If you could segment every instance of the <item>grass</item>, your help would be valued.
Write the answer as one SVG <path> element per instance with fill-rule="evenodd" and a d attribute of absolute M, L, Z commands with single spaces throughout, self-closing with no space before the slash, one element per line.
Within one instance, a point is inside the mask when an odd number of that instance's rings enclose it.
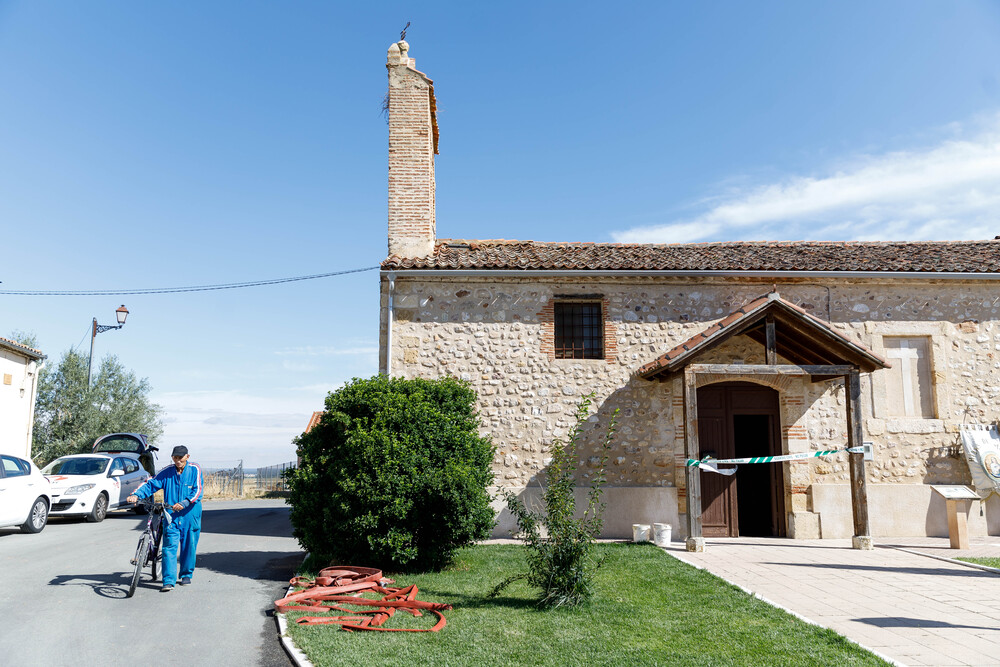
<path fill-rule="evenodd" d="M 451 568 L 443 572 L 397 576 L 397 585 L 417 584 L 419 599 L 452 604 L 455 610 L 444 613 L 449 624 L 439 633 L 344 632 L 336 626 L 296 626 L 293 621 L 304 613 L 288 613 L 290 636 L 315 665 L 379 665 L 395 663 L 449 665 L 886 665 L 883 661 L 830 630 L 810 625 L 753 597 L 706 572 L 685 565 L 650 544 L 598 544 L 597 556 L 607 558 L 597 574 L 594 599 L 581 607 L 541 610 L 535 606 L 535 592 L 516 582 L 495 600 L 485 597 L 500 580 L 523 569 L 523 549 L 515 545 L 478 546 L 462 550 Z M 430 627 L 437 619 L 431 615 L 417 619 L 398 613 L 386 627 Z"/>
<path fill-rule="evenodd" d="M 958 560 L 1000 569 L 1000 558 L 965 557 L 958 558 Z"/>

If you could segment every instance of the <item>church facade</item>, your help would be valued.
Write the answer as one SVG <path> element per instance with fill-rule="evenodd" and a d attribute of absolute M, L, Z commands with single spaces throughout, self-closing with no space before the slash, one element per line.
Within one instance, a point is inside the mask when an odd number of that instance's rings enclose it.
<path fill-rule="evenodd" d="M 581 494 L 601 457 L 600 444 L 609 418 L 617 409 L 619 426 L 608 460 L 606 536 L 627 537 L 633 523 L 667 522 L 694 549 L 705 536 L 855 537 L 855 546 L 866 548 L 872 537 L 948 534 L 944 502 L 930 487 L 971 483 L 958 436 L 962 423 L 995 423 L 1000 377 L 1000 240 L 949 242 L 741 242 L 663 245 L 448 239 L 436 238 L 434 166 L 438 137 L 433 81 L 417 70 L 404 41 L 389 49 L 389 255 L 381 267 L 380 371 L 399 377 L 463 377 L 477 390 L 482 426 L 496 446 L 496 486 L 537 497 L 554 442 L 567 434 L 580 398 L 593 394 L 596 409 L 583 438 L 579 475 Z M 970 504 L 970 534 L 1000 534 L 1000 501 L 995 497 Z M 792 459 L 740 466 L 736 475 L 723 475 L 688 464 L 706 457 Z M 503 513 L 495 534 L 506 536 L 513 522 Z"/>

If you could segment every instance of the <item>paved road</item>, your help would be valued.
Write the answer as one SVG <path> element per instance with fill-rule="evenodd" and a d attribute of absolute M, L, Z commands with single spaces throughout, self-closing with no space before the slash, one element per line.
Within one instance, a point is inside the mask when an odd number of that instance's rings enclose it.
<path fill-rule="evenodd" d="M 4 626 L 0 636 L 0 662 L 9 665 L 185 665 L 292 665 L 280 646 L 271 609 L 274 600 L 280 598 L 303 555 L 291 534 L 287 506 L 280 500 L 208 501 L 204 502 L 202 529 L 193 584 L 161 594 L 146 570 L 133 598 L 125 598 L 132 567 L 129 563 L 145 520 L 131 513 L 113 512 L 100 525 L 54 518 L 42 533 L 33 536 L 0 529 L 0 615 Z"/>
<path fill-rule="evenodd" d="M 708 539 L 705 553 L 687 553 L 682 543 L 673 543 L 667 551 L 680 559 L 703 568 L 823 626 L 828 627 L 902 665 L 957 666 L 1000 666 L 1000 575 L 890 548 L 861 551 L 850 549 L 850 540 L 802 540 L 738 538 L 734 539 Z"/>

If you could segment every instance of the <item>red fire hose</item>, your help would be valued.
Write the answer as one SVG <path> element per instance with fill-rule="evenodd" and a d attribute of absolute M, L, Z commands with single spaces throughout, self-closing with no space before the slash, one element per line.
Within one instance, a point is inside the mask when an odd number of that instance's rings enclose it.
<path fill-rule="evenodd" d="M 289 581 L 292 585 L 305 588 L 275 602 L 276 611 L 281 614 L 291 610 L 324 612 L 334 610 L 345 612 L 349 615 L 333 616 L 305 616 L 295 620 L 298 625 L 338 624 L 346 631 L 361 630 L 407 632 L 437 632 L 447 624 L 441 611 L 452 610 L 452 605 L 416 600 L 418 589 L 413 585 L 402 588 L 391 588 L 387 586 L 395 581 L 383 577 L 382 572 L 378 569 L 350 566 L 335 566 L 321 570 L 315 579 L 296 577 Z M 438 617 L 438 622 L 428 629 L 392 628 L 381 627 L 387 620 L 392 617 L 397 609 L 406 611 L 417 617 L 422 616 L 422 611 L 429 611 Z M 374 608 L 370 610 L 351 610 L 338 605 L 321 604 L 327 602 Z M 359 593 L 369 591 L 383 595 L 381 599 L 363 598 Z"/>

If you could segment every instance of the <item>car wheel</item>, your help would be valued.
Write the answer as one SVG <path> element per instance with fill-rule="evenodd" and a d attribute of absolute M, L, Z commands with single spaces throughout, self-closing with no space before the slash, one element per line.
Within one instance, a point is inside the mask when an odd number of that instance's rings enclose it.
<path fill-rule="evenodd" d="M 27 520 L 21 527 L 22 531 L 28 533 L 37 533 L 41 532 L 47 523 L 49 505 L 43 497 L 39 497 L 33 504 Z"/>
<path fill-rule="evenodd" d="M 108 508 L 108 497 L 103 493 L 98 495 L 91 512 L 87 517 L 87 521 L 96 523 L 103 521 L 107 514 Z"/>

